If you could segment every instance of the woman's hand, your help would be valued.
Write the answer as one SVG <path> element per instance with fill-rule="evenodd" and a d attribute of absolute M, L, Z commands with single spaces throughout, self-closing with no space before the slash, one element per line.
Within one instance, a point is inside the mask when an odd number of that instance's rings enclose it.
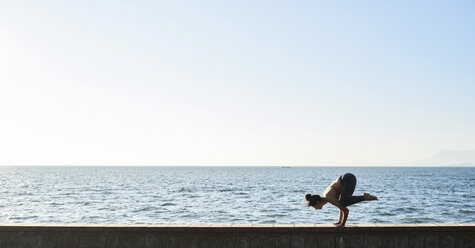
<path fill-rule="evenodd" d="M 339 221 L 332 224 L 336 226 L 337 226 L 341 224 L 341 222 Z"/>

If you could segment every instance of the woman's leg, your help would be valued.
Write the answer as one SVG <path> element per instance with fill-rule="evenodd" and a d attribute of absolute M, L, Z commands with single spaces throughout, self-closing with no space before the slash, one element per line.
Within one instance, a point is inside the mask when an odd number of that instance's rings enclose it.
<path fill-rule="evenodd" d="M 356 183 L 357 182 L 356 178 L 353 174 L 349 173 L 347 173 L 343 175 L 342 174 L 340 182 L 342 183 L 342 188 L 339 201 L 343 206 L 349 206 L 351 205 L 365 200 L 364 196 L 352 196 L 353 193 L 355 189 Z"/>

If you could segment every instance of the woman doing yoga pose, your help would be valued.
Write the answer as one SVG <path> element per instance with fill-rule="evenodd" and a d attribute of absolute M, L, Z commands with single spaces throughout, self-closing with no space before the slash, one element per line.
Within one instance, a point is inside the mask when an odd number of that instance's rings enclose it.
<path fill-rule="evenodd" d="M 313 207 L 317 210 L 322 208 L 326 203 L 330 203 L 339 209 L 339 218 L 338 222 L 332 223 L 338 228 L 343 228 L 347 220 L 349 211 L 347 207 L 351 205 L 362 201 L 366 201 L 377 200 L 375 196 L 365 193 L 361 196 L 354 196 L 352 195 L 355 189 L 356 183 L 357 181 L 355 176 L 351 173 L 347 173 L 342 175 L 333 181 L 323 193 L 322 196 L 309 194 L 305 196 L 307 202 L 307 206 Z"/>

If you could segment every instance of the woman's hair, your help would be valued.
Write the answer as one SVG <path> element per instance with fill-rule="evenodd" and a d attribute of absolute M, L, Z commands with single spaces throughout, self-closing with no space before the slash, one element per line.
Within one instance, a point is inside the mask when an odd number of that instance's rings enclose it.
<path fill-rule="evenodd" d="M 322 200 L 322 199 L 319 195 L 307 194 L 306 193 L 305 198 L 307 202 L 307 206 L 314 206 L 317 202 Z"/>

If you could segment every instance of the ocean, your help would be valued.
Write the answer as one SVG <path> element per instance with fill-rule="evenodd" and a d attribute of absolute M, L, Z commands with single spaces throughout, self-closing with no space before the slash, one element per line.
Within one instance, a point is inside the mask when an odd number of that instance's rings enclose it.
<path fill-rule="evenodd" d="M 348 224 L 375 223 L 475 223 L 475 167 L 420 167 L 416 168 L 402 167 L 128 167 L 90 167 L 86 166 L 16 167 L 0 166 L 0 222 L 7 223 L 153 224 L 212 223 L 243 224 L 328 224 L 338 220 L 338 209 L 328 204 L 321 210 L 305 207 L 305 193 L 321 194 L 332 181 L 343 173 L 352 172 L 358 180 L 354 196 L 367 192 L 377 196 L 379 200 L 358 203 L 349 207 Z"/>

